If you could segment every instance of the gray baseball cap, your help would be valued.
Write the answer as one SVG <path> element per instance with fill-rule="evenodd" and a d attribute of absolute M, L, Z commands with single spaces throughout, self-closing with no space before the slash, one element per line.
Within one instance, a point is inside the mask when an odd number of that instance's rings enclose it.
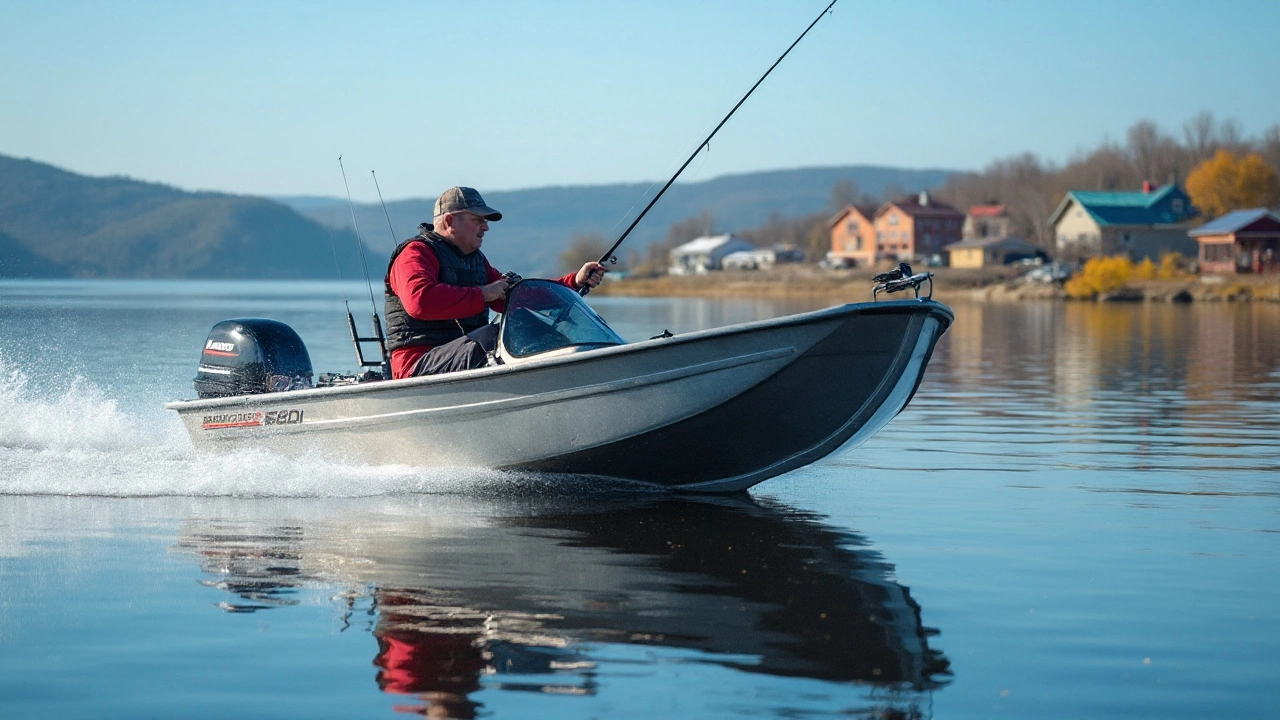
<path fill-rule="evenodd" d="M 467 211 L 483 217 L 489 221 L 500 221 L 503 215 L 498 211 L 488 206 L 480 194 L 475 189 L 467 187 L 453 187 L 443 192 L 434 205 L 434 215 L 438 217 L 447 213 L 462 211 Z"/>

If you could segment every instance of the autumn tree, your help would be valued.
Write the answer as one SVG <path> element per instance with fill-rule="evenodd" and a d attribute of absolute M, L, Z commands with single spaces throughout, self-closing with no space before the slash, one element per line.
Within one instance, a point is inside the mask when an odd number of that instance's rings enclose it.
<path fill-rule="evenodd" d="M 1220 149 L 1213 157 L 1197 166 L 1187 177 L 1186 187 L 1193 204 L 1209 218 L 1217 217 L 1233 210 L 1256 207 L 1273 207 L 1280 199 L 1280 174 L 1256 152 L 1239 157 L 1229 150 Z"/>

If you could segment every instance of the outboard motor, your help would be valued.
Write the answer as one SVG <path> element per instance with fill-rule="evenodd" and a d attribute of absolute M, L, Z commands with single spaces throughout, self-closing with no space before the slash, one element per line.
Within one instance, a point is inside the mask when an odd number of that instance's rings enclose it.
<path fill-rule="evenodd" d="M 312 387 L 312 365 L 304 343 L 293 329 L 281 322 L 258 318 L 243 318 L 218 322 L 211 330 L 203 347 L 198 373 L 194 380 L 196 391 L 200 399 L 274 392 Z"/>

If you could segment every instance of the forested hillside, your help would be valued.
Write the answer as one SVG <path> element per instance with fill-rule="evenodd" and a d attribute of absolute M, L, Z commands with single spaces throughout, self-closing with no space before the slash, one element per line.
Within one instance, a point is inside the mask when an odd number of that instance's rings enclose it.
<path fill-rule="evenodd" d="M 280 203 L 268 199 L 212 193 L 190 193 L 172 187 L 117 177 L 97 178 L 78 175 L 35 161 L 0 156 L 0 277 L 219 278 L 326 278 L 335 276 L 333 237 L 342 251 L 344 272 L 354 273 L 359 266 L 351 233 L 327 228 Z"/>

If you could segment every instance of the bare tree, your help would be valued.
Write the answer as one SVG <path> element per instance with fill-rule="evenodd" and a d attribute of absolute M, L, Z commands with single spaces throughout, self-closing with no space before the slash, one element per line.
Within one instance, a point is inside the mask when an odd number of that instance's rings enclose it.
<path fill-rule="evenodd" d="M 879 198 L 881 201 L 888 202 L 900 199 L 907 194 L 904 188 L 900 185 L 896 183 L 890 183 L 883 187 Z"/>
<path fill-rule="evenodd" d="M 1139 182 L 1149 180 L 1158 184 L 1178 182 L 1183 179 L 1193 165 L 1188 154 L 1173 137 L 1164 134 L 1156 124 L 1149 120 L 1143 120 L 1132 126 L 1128 131 L 1128 151 L 1133 161 Z"/>
<path fill-rule="evenodd" d="M 1197 164 L 1211 157 L 1217 149 L 1217 121 L 1209 110 L 1203 110 L 1185 123 L 1183 129 L 1186 149 L 1189 153 L 1192 164 Z"/>
<path fill-rule="evenodd" d="M 1073 158 L 1058 175 L 1058 189 L 1064 192 L 1069 189 L 1083 190 L 1110 191 L 1130 189 L 1137 187 L 1143 179 L 1134 170 L 1134 165 L 1126 151 L 1116 145 L 1108 143 L 1088 154 Z"/>
<path fill-rule="evenodd" d="M 760 247 L 770 247 L 778 244 L 793 245 L 803 250 L 807 259 L 812 260 L 821 259 L 830 248 L 830 233 L 826 225 L 831 213 L 821 212 L 796 217 L 786 218 L 775 211 L 761 227 L 740 231 L 742 238 Z"/>
<path fill-rule="evenodd" d="M 829 195 L 830 210 L 834 211 L 838 211 L 849 205 L 857 203 L 861 201 L 862 195 L 856 183 L 848 179 L 837 182 L 832 188 Z"/>
<path fill-rule="evenodd" d="M 585 262 L 598 259 L 609 250 L 611 243 L 598 233 L 576 234 L 565 250 L 559 254 L 558 259 L 561 270 L 567 273 L 576 271 Z"/>
<path fill-rule="evenodd" d="M 1148 119 L 1143 119 L 1131 126 L 1126 133 L 1129 153 L 1138 175 L 1145 179 L 1155 178 L 1156 174 L 1156 157 L 1161 141 L 1159 129 L 1156 123 Z"/>
<path fill-rule="evenodd" d="M 1280 123 L 1271 125 L 1263 134 L 1258 149 L 1260 155 L 1274 168 L 1280 171 Z"/>
<path fill-rule="evenodd" d="M 1247 153 L 1251 145 L 1244 139 L 1244 135 L 1239 121 L 1234 118 L 1228 118 L 1221 123 L 1218 134 L 1218 146 L 1228 150 L 1238 155 Z"/>
<path fill-rule="evenodd" d="M 1004 204 L 1009 215 L 1011 234 L 1047 247 L 1050 239 L 1044 221 L 1056 203 L 1058 195 L 1056 169 L 1029 152 L 992 162 L 981 172 L 952 177 L 938 194 L 940 198 L 963 212 L 978 204 Z"/>

